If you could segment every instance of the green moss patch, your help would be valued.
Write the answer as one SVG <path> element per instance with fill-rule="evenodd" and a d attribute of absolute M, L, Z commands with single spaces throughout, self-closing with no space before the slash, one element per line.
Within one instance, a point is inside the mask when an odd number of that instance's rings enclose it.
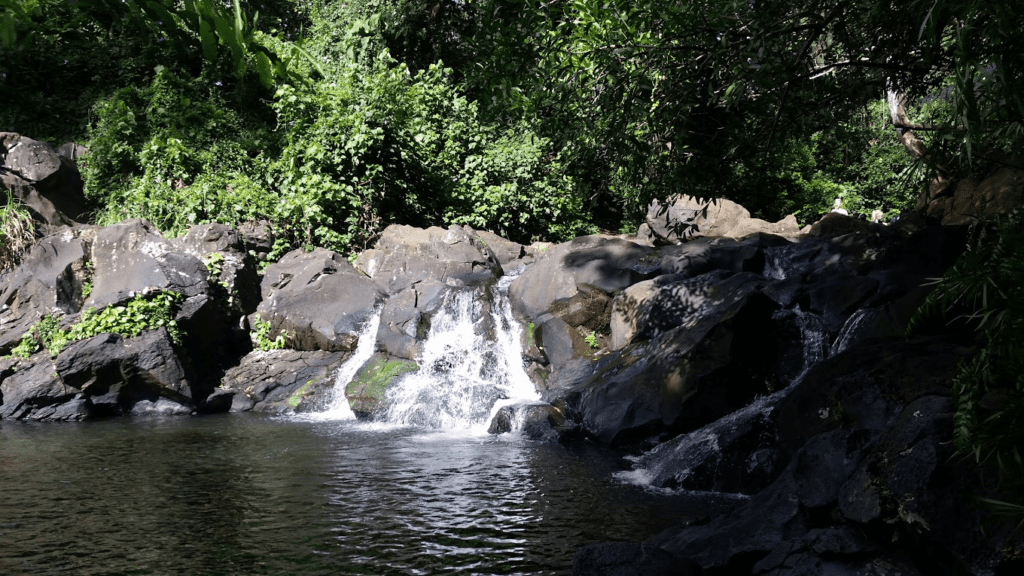
<path fill-rule="evenodd" d="M 380 408 L 387 388 L 400 376 L 418 369 L 418 365 L 414 362 L 389 358 L 382 355 L 374 355 L 357 373 L 351 382 L 346 386 L 346 395 L 353 410 L 360 412 L 372 412 Z"/>
<path fill-rule="evenodd" d="M 310 388 L 314 382 L 313 380 L 309 380 L 289 397 L 286 402 L 292 409 L 297 408 L 306 393 Z"/>

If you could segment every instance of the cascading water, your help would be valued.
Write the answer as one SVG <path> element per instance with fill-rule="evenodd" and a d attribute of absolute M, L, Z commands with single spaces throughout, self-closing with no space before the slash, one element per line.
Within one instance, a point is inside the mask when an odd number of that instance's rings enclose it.
<path fill-rule="evenodd" d="M 480 290 L 454 290 L 446 294 L 443 308 L 432 318 L 431 327 L 418 362 L 420 369 L 392 384 L 385 396 L 387 408 L 383 419 L 391 423 L 445 429 L 481 429 L 487 426 L 493 413 L 503 406 L 516 401 L 537 400 L 539 396 L 524 369 L 520 349 L 521 326 L 515 320 L 503 289 L 509 282 L 502 282 L 491 291 L 489 300 Z"/>
<path fill-rule="evenodd" d="M 373 354 L 375 349 L 376 339 L 380 321 L 380 311 L 378 308 L 364 324 L 358 336 L 358 342 L 355 352 L 339 368 L 336 375 L 332 396 L 326 410 L 319 415 L 323 418 L 328 419 L 351 420 L 356 418 L 345 395 L 345 388 L 359 370 Z"/>

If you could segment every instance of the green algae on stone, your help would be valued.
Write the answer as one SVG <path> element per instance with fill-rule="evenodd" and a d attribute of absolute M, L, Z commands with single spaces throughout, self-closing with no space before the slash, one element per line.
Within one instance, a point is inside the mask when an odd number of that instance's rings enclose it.
<path fill-rule="evenodd" d="M 287 405 L 294 409 L 300 404 L 306 392 L 307 392 L 314 382 L 313 380 L 309 380 L 292 394 L 286 401 Z"/>
<path fill-rule="evenodd" d="M 354 412 L 372 413 L 381 407 L 386 389 L 398 378 L 407 373 L 417 370 L 419 366 L 414 362 L 390 358 L 381 354 L 376 354 L 359 370 L 351 382 L 347 385 L 345 393 Z"/>

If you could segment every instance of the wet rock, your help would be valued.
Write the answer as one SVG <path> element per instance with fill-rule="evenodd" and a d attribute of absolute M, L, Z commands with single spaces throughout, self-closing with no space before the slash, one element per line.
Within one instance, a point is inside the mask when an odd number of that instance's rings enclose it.
<path fill-rule="evenodd" d="M 267 268 L 261 286 L 263 301 L 258 305 L 256 316 L 271 324 L 270 339 L 285 333 L 289 347 L 301 350 L 349 351 L 355 348 L 360 328 L 384 299 L 385 293 L 373 281 L 357 272 L 343 257 L 332 251 L 319 248 L 310 253 L 297 250 L 288 253 L 278 262 Z"/>
<path fill-rule="evenodd" d="M 699 566 L 688 560 L 677 558 L 662 550 L 641 544 L 613 542 L 588 545 L 578 550 L 573 559 L 572 576 L 648 576 L 652 575 L 675 576 L 695 576 L 703 573 Z"/>
<path fill-rule="evenodd" d="M 364 418 L 370 417 L 384 407 L 384 396 L 387 389 L 398 379 L 409 373 L 420 369 L 416 363 L 399 359 L 391 358 L 386 355 L 377 353 L 362 366 L 345 389 L 345 395 L 349 400 L 350 406 L 357 416 Z"/>
<path fill-rule="evenodd" d="M 647 542 L 677 556 L 693 559 L 704 568 L 733 573 L 779 574 L 882 573 L 891 568 L 911 574 L 930 574 L 959 562 L 952 550 L 964 548 L 955 526 L 968 504 L 952 496 L 959 488 L 947 478 L 957 477 L 950 456 L 951 404 L 948 397 L 934 392 L 948 389 L 954 366 L 968 351 L 949 342 L 934 338 L 911 341 L 893 340 L 862 343 L 818 365 L 791 389 L 718 423 L 711 431 L 741 432 L 767 417 L 775 424 L 777 450 L 793 454 L 781 475 L 746 503 L 704 525 L 667 530 Z M 933 542 L 910 558 L 896 558 L 885 552 L 895 539 Z M 678 439 L 644 457 L 656 464 L 658 453 L 686 443 Z M 762 448 L 755 444 L 746 448 L 753 457 Z M 647 470 L 657 478 L 660 468 Z"/>
<path fill-rule="evenodd" d="M 700 429 L 679 436 L 661 444 L 637 460 L 634 467 L 644 470 L 650 485 L 663 488 L 736 493 L 751 495 L 771 484 L 788 462 L 789 456 L 780 447 L 771 414 L 782 395 L 777 394 L 756 401 L 747 407 Z"/>
<path fill-rule="evenodd" d="M 557 442 L 563 439 L 567 439 L 576 431 L 576 427 L 569 422 L 558 408 L 546 403 L 520 403 L 502 407 L 495 415 L 489 424 L 488 433 L 493 434 L 509 433 L 518 430 L 525 437 L 535 440 L 547 442 Z"/>
<path fill-rule="evenodd" d="M 826 277 L 806 288 L 808 310 L 822 315 L 827 329 L 831 332 L 837 332 L 857 307 L 877 292 L 879 284 L 878 280 L 868 277 L 851 275 L 837 276 Z"/>
<path fill-rule="evenodd" d="M 429 332 L 430 318 L 443 306 L 445 293 L 450 289 L 438 280 L 429 280 L 417 283 L 390 296 L 383 305 L 377 339 L 378 347 L 396 357 L 413 360 L 422 352 L 422 341 Z"/>
<path fill-rule="evenodd" d="M 294 411 L 307 396 L 317 391 L 333 390 L 335 374 L 348 355 L 342 352 L 283 350 L 253 351 L 242 359 L 239 365 L 228 370 L 223 377 L 219 395 L 231 394 L 230 403 L 223 399 L 216 401 L 230 406 L 230 411 L 237 412 L 249 410 L 276 413 Z"/>

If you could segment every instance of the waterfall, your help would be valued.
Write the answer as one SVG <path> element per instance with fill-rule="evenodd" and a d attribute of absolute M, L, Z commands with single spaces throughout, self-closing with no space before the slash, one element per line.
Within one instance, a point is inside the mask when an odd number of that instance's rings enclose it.
<path fill-rule="evenodd" d="M 784 309 L 773 312 L 773 317 L 785 341 L 790 341 L 797 345 L 788 346 L 780 351 L 779 374 L 783 386 L 788 386 L 800 380 L 807 371 L 827 357 L 829 348 L 826 339 L 826 330 L 822 319 L 818 315 L 800 310 L 798 307 L 793 309 Z"/>
<path fill-rule="evenodd" d="M 396 424 L 445 429 L 485 429 L 495 411 L 514 401 L 537 400 L 539 396 L 524 369 L 520 347 L 522 328 L 514 318 L 503 289 L 509 282 L 501 282 L 487 294 L 478 289 L 452 290 L 446 294 L 443 306 L 434 316 L 418 362 L 420 369 L 393 383 L 386 392 L 385 401 L 387 406 L 384 420 Z"/>
<path fill-rule="evenodd" d="M 359 370 L 373 354 L 375 349 L 376 339 L 380 321 L 381 309 L 376 309 L 364 324 L 358 336 L 357 346 L 353 354 L 338 368 L 331 398 L 326 410 L 320 416 L 328 419 L 351 420 L 356 418 L 345 395 L 345 388 Z"/>

